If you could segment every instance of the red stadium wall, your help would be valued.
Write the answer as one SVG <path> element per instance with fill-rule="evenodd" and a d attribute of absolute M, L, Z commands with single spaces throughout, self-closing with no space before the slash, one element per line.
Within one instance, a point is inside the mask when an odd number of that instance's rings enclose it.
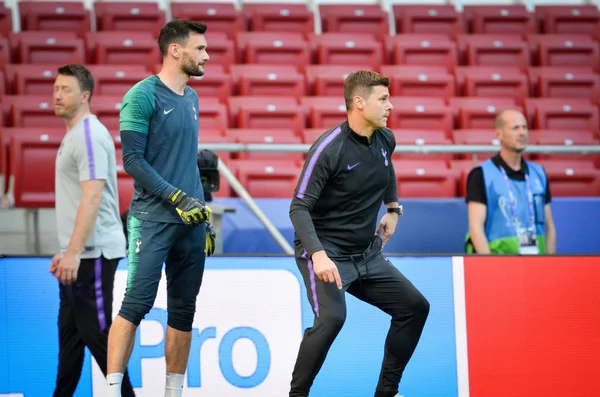
<path fill-rule="evenodd" d="M 543 397 L 556 396 L 589 397 L 600 396 L 600 385 L 597 378 L 600 371 L 600 257 L 464 257 L 466 315 L 467 325 L 470 397 Z"/>

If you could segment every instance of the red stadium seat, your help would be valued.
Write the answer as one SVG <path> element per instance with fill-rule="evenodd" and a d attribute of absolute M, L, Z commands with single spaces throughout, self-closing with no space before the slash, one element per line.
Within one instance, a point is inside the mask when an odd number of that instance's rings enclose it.
<path fill-rule="evenodd" d="M 528 114 L 533 114 L 533 129 L 564 130 L 572 131 L 585 130 L 590 131 L 597 136 L 599 127 L 598 109 L 595 105 L 580 98 L 567 98 L 563 99 L 543 98 L 536 98 L 536 101 L 530 99 L 526 104 Z"/>
<path fill-rule="evenodd" d="M 541 32 L 548 34 L 587 34 L 591 37 L 597 37 L 598 32 L 600 32 L 600 13 L 595 5 L 572 4 L 574 5 L 565 4 L 563 5 L 536 5 L 535 12 L 540 24 Z"/>
<path fill-rule="evenodd" d="M 206 2 L 170 2 L 173 18 L 190 20 L 203 21 L 210 27 L 207 33 L 207 40 L 209 44 L 209 51 L 212 51 L 212 38 L 215 32 L 222 32 L 226 34 L 229 39 L 233 39 L 236 33 L 244 30 L 244 23 L 242 15 L 235 7 L 233 2 L 222 3 Z"/>
<path fill-rule="evenodd" d="M 500 143 L 492 127 L 488 129 L 458 129 L 453 131 L 453 139 L 455 144 L 460 145 L 494 145 L 499 147 Z M 465 154 L 466 157 L 470 156 L 470 154 Z"/>
<path fill-rule="evenodd" d="M 188 81 L 188 85 L 192 88 L 196 90 L 198 94 L 204 97 L 215 97 L 222 103 L 226 103 L 227 99 L 232 95 L 234 83 L 230 74 L 225 71 L 223 64 L 208 62 L 205 67 L 205 74 L 202 76 L 192 76 Z M 160 70 L 161 66 L 159 65 L 156 70 L 157 74 Z"/>
<path fill-rule="evenodd" d="M 151 73 L 142 65 L 90 65 L 87 66 L 95 80 L 95 86 L 94 95 L 108 96 L 112 95 L 123 96 L 138 82 L 148 77 Z M 91 104 L 94 105 L 94 97 Z"/>
<path fill-rule="evenodd" d="M 401 129 L 392 130 L 396 140 L 396 145 L 415 145 L 419 146 L 424 145 L 449 145 L 453 144 L 453 141 L 447 137 L 446 131 L 440 130 L 428 130 L 420 131 Z M 401 159 L 404 160 L 423 160 L 427 161 L 432 160 L 439 160 L 450 161 L 452 158 L 452 154 L 448 153 L 431 154 L 411 153 L 399 153 L 395 152 L 392 156 L 393 160 Z"/>
<path fill-rule="evenodd" d="M 18 5 L 21 23 L 21 29 L 25 31 L 70 31 L 75 32 L 81 37 L 91 28 L 89 11 L 84 8 L 83 2 L 73 1 L 19 1 Z"/>
<path fill-rule="evenodd" d="M 12 22 L 12 10 L 9 8 L 5 8 L 3 3 L 0 7 L 0 35 L 7 36 L 11 33 L 13 29 Z"/>
<path fill-rule="evenodd" d="M 302 168 L 293 161 L 271 160 L 273 161 L 254 160 L 238 160 L 231 162 L 239 181 L 246 189 L 251 196 L 262 198 L 288 198 L 292 197 Z"/>
<path fill-rule="evenodd" d="M 529 72 L 531 80 L 535 80 L 535 94 L 540 97 L 561 98 L 579 97 L 586 98 L 596 101 L 600 96 L 600 76 L 587 67 L 539 67 L 537 68 L 531 68 Z"/>
<path fill-rule="evenodd" d="M 304 128 L 304 115 L 301 107 L 297 104 L 289 104 L 276 101 L 277 97 L 272 97 L 273 101 L 269 102 L 261 102 L 257 101 L 241 103 L 238 109 L 236 126 L 239 128 L 259 128 L 267 130 L 271 129 L 292 128 L 299 136 Z"/>
<path fill-rule="evenodd" d="M 134 191 L 134 187 L 133 178 L 123 170 L 117 170 L 117 186 L 119 201 L 119 208 L 120 214 L 128 210 L 130 206 L 133 197 Z"/>
<path fill-rule="evenodd" d="M 9 64 L 11 63 L 12 59 L 11 52 L 11 48 L 8 41 L 5 37 L 0 37 L 0 68 L 4 67 L 4 65 Z"/>
<path fill-rule="evenodd" d="M 451 163 L 451 168 L 454 172 L 458 174 L 458 197 L 466 197 L 466 189 L 468 176 L 472 169 L 480 165 L 483 160 L 480 156 L 480 154 L 477 154 L 477 158 L 475 161 L 473 158 L 454 160 Z"/>
<path fill-rule="evenodd" d="M 410 198 L 422 198 L 426 197 L 445 198 L 449 198 L 456 197 L 457 191 L 458 172 L 448 168 L 446 162 L 441 160 L 431 160 L 427 161 L 419 160 L 393 160 L 394 168 L 396 176 L 399 197 Z"/>
<path fill-rule="evenodd" d="M 120 128 L 119 120 L 122 96 L 94 96 L 90 104 L 91 110 L 113 135 L 119 134 Z"/>
<path fill-rule="evenodd" d="M 393 5 L 393 11 L 396 22 L 396 32 L 405 34 L 410 33 L 427 34 L 431 33 L 442 34 L 452 38 L 463 31 L 463 25 L 461 16 L 456 10 L 454 5 Z"/>
<path fill-rule="evenodd" d="M 593 70 L 600 71 L 600 52 L 598 42 L 594 41 L 587 35 L 567 34 L 547 34 L 529 38 L 532 44 L 537 43 L 537 61 L 540 66 L 582 66 L 591 67 Z"/>
<path fill-rule="evenodd" d="M 386 13 L 379 4 L 320 4 L 319 7 L 323 32 L 336 33 L 349 33 L 356 34 L 357 32 L 374 34 L 376 38 L 380 40 L 389 33 L 389 24 L 388 17 Z"/>
<path fill-rule="evenodd" d="M 304 113 L 308 117 L 306 125 L 312 128 L 319 128 L 323 133 L 327 130 L 339 125 L 347 119 L 347 113 L 345 103 L 345 101 L 342 96 L 329 97 L 321 96 L 317 96 L 313 97 L 306 97 L 302 98 L 302 105 Z"/>
<path fill-rule="evenodd" d="M 390 79 L 390 94 L 393 96 L 441 97 L 448 98 L 456 95 L 456 89 L 454 80 L 454 76 L 448 73 L 447 69 L 442 66 L 403 66 L 382 66 L 381 73 Z"/>
<path fill-rule="evenodd" d="M 318 96 L 336 96 L 343 97 L 344 79 L 351 73 L 363 68 L 359 65 L 350 64 L 352 65 L 308 65 L 305 73 L 308 92 Z"/>
<path fill-rule="evenodd" d="M 159 9 L 158 3 L 154 2 L 93 2 L 96 18 L 96 27 L 97 31 L 142 31 L 150 33 L 154 37 L 158 37 L 160 30 L 165 23 L 165 15 L 163 11 Z"/>
<path fill-rule="evenodd" d="M 342 65 L 361 64 L 363 69 L 371 69 L 377 71 L 383 60 L 383 55 L 381 42 L 377 41 L 373 35 L 366 33 L 354 33 L 350 36 L 346 33 L 323 33 L 320 35 L 313 35 L 311 40 L 312 46 L 316 51 L 316 59 L 318 64 L 323 65 Z"/>
<path fill-rule="evenodd" d="M 231 143 L 231 139 L 226 135 L 226 130 L 224 131 L 212 128 L 204 128 L 201 126 L 199 126 L 198 144 L 201 149 L 204 144 L 218 144 Z M 224 151 L 218 151 L 214 151 L 218 157 L 224 161 L 228 160 L 232 158 L 232 152 Z"/>
<path fill-rule="evenodd" d="M 583 146 L 590 145 L 600 145 L 600 140 L 594 137 L 592 133 L 587 131 L 571 131 L 549 130 L 531 130 L 529 133 L 529 144 L 567 146 L 579 145 Z M 542 153 L 534 155 L 536 159 L 561 160 L 589 160 L 594 161 L 596 165 L 600 165 L 600 154 L 568 153 Z"/>
<path fill-rule="evenodd" d="M 525 39 L 527 36 L 536 32 L 535 24 L 535 20 L 532 15 L 523 4 L 489 5 L 465 5 L 463 11 L 463 15 L 469 27 L 469 32 L 476 34 L 517 34 Z"/>
<path fill-rule="evenodd" d="M 55 203 L 54 187 L 55 177 L 55 160 L 62 138 L 49 138 L 44 141 L 25 135 L 17 135 L 11 137 L 9 153 L 11 178 L 14 182 L 10 193 L 14 200 L 14 206 L 18 208 L 52 208 Z"/>
<path fill-rule="evenodd" d="M 302 132 L 303 143 L 312 145 L 313 144 L 317 141 L 319 137 L 329 130 L 327 129 L 329 128 L 307 128 Z"/>
<path fill-rule="evenodd" d="M 448 138 L 450 138 L 453 124 L 451 109 L 447 106 L 443 98 L 411 97 L 391 97 L 390 101 L 394 107 L 391 112 L 388 122 L 388 127 L 392 129 L 431 130 L 442 130 L 446 132 Z"/>
<path fill-rule="evenodd" d="M 233 81 L 237 83 L 237 91 L 238 95 L 247 96 L 293 96 L 299 98 L 305 95 L 306 83 L 305 85 L 304 75 L 300 74 L 293 65 L 251 64 L 253 65 L 233 65 L 231 69 L 232 73 Z"/>
<path fill-rule="evenodd" d="M 255 64 L 271 64 L 294 65 L 300 71 L 304 71 L 306 65 L 310 63 L 310 57 L 311 53 L 307 43 L 303 35 L 299 32 L 279 32 L 275 35 L 270 32 L 244 32 L 237 35 L 237 46 L 239 53 L 240 59 L 244 59 L 244 63 Z"/>
<path fill-rule="evenodd" d="M 227 133 L 230 138 L 237 143 L 248 144 L 301 144 L 302 140 L 293 130 L 289 129 L 230 129 Z M 296 153 L 282 152 L 240 152 L 237 158 L 247 160 L 294 160 L 300 162 L 303 158 L 303 153 L 299 152 Z"/>
<path fill-rule="evenodd" d="M 461 35 L 458 40 L 459 50 L 464 47 L 466 64 L 470 66 L 493 66 L 497 67 L 506 66 L 518 66 L 521 70 L 526 71 L 530 63 L 530 51 L 527 42 L 523 41 L 520 36 L 508 34 L 504 35 L 492 34 L 475 34 L 473 35 Z"/>
<path fill-rule="evenodd" d="M 521 110 L 513 98 L 509 98 L 462 97 L 456 97 L 449 100 L 449 104 L 457 125 L 459 129 L 493 129 L 493 121 L 497 114 L 503 110 L 512 109 Z"/>
<path fill-rule="evenodd" d="M 527 76 L 517 67 L 506 66 L 502 67 L 490 66 L 468 66 L 464 67 L 457 67 L 456 72 L 457 82 L 464 96 L 473 97 L 487 97 L 512 98 L 518 103 L 522 103 L 525 98 L 529 96 L 529 84 Z"/>
<path fill-rule="evenodd" d="M 282 32 L 290 32 L 301 33 L 306 39 L 314 30 L 314 15 L 305 4 L 299 4 L 283 3 L 279 4 L 261 3 L 244 3 L 243 7 L 243 11 L 249 23 L 250 30 L 257 32 L 276 32 L 278 36 Z"/>
<path fill-rule="evenodd" d="M 60 65 L 47 65 L 25 64 L 19 64 L 15 65 L 9 65 L 6 69 L 7 76 L 13 83 L 11 91 L 17 95 L 46 95 L 50 101 L 53 90 L 54 83 L 57 76 L 57 70 Z"/>
<path fill-rule="evenodd" d="M 3 106 L 10 106 L 10 126 L 19 127 L 64 127 L 64 121 L 60 118 L 55 116 L 52 95 L 46 96 L 14 96 L 10 97 L 6 96 L 3 99 Z"/>
<path fill-rule="evenodd" d="M 398 34 L 395 36 L 385 38 L 385 47 L 390 56 L 388 63 L 393 65 L 444 66 L 452 72 L 458 63 L 458 57 L 455 43 L 445 36 L 438 34 Z"/>
<path fill-rule="evenodd" d="M 600 196 L 600 170 L 594 168 L 593 162 L 588 160 L 539 160 L 539 162 L 544 168 L 551 187 L 553 197 L 581 197 Z"/>
<path fill-rule="evenodd" d="M 54 37 L 54 33 L 49 33 L 43 38 L 22 35 L 18 41 L 18 58 L 20 63 L 41 64 L 55 64 L 60 63 L 64 64 L 73 63 L 77 63 L 81 64 L 86 62 L 86 57 L 84 43 L 82 39 L 76 38 L 72 39 L 68 38 Z"/>
<path fill-rule="evenodd" d="M 243 127 L 237 124 L 238 122 L 238 118 L 241 106 L 248 103 L 260 104 L 275 105 L 279 104 L 287 106 L 291 106 L 298 105 L 298 99 L 292 96 L 283 97 L 257 96 L 233 96 L 228 99 L 229 124 L 230 124 L 232 128 L 255 128 L 253 127 Z M 288 126 L 282 128 L 289 128 L 289 124 Z"/>
<path fill-rule="evenodd" d="M 229 126 L 229 119 L 227 116 L 227 110 L 225 105 L 219 102 L 218 98 L 206 97 L 199 95 L 199 125 L 200 131 L 207 129 L 216 129 L 222 131 L 224 134 Z"/>
<path fill-rule="evenodd" d="M 86 35 L 86 39 L 88 50 L 92 52 L 92 58 L 96 64 L 129 65 L 142 65 L 151 71 L 156 64 L 162 62 L 162 58 L 155 40 L 150 33 L 141 31 L 135 32 L 119 31 L 121 32 L 106 31 L 101 32 L 90 32 Z"/>

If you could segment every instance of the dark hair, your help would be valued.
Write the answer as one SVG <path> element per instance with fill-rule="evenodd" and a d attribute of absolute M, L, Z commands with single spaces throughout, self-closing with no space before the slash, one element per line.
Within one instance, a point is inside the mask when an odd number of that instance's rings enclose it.
<path fill-rule="evenodd" d="M 90 102 L 93 94 L 95 85 L 94 80 L 92 75 L 88 69 L 82 65 L 78 64 L 68 64 L 57 69 L 58 75 L 71 76 L 75 77 L 78 81 L 80 88 L 82 92 L 89 91 L 90 95 L 88 99 L 88 103 Z"/>
<path fill-rule="evenodd" d="M 158 41 L 158 45 L 162 56 L 164 57 L 167 55 L 169 44 L 176 43 L 183 46 L 187 43 L 190 33 L 205 34 L 207 30 L 207 25 L 203 23 L 178 19 L 174 19 L 164 25 L 159 34 Z"/>
<path fill-rule="evenodd" d="M 344 83 L 344 97 L 347 110 L 351 109 L 353 102 L 353 97 L 357 94 L 366 98 L 370 95 L 372 88 L 376 86 L 382 86 L 389 87 L 390 85 L 389 79 L 375 72 L 371 71 L 362 70 L 360 71 L 354 72 L 348 75 Z"/>

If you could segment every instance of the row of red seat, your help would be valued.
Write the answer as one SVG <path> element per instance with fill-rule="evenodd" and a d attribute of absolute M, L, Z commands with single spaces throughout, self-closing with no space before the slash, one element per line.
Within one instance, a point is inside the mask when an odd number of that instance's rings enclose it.
<path fill-rule="evenodd" d="M 354 33 L 358 31 L 374 33 L 380 38 L 390 32 L 389 18 L 393 19 L 393 33 L 439 33 L 452 36 L 462 33 L 515 33 L 523 35 L 535 33 L 585 33 L 597 38 L 600 33 L 600 13 L 594 5 L 539 5 L 530 13 L 523 4 L 505 5 L 466 5 L 461 13 L 452 5 L 395 4 L 387 13 L 377 4 L 318 4 L 317 8 L 323 32 L 335 32 Z M 263 4 L 243 3 L 240 11 L 233 2 L 169 2 L 172 17 L 203 21 L 207 23 L 211 32 L 222 31 L 232 35 L 239 31 L 293 31 L 307 34 L 315 31 L 315 13 L 304 4 Z M 83 2 L 52 1 L 48 2 L 19 1 L 18 8 L 22 30 L 67 30 L 83 34 L 91 29 L 90 11 L 85 8 Z M 154 2 L 117 2 L 113 3 L 93 2 L 96 29 L 100 31 L 117 30 L 142 30 L 152 32 L 156 35 L 166 20 L 165 12 Z M 4 25 L 7 30 L 12 23 L 10 12 L 3 12 Z"/>
<path fill-rule="evenodd" d="M 62 138 L 47 136 L 44 140 L 25 134 L 18 134 L 11 137 L 8 146 L 9 169 L 7 185 L 8 189 L 5 197 L 11 205 L 18 207 L 54 207 L 54 166 L 55 158 Z M 451 197 L 464 196 L 466 177 L 473 166 L 473 160 L 454 160 L 449 168 L 447 161 L 441 160 L 393 159 L 398 185 L 399 197 Z M 224 161 L 232 170 L 242 184 L 253 197 L 291 197 L 301 171 L 301 162 L 290 159 L 259 160 L 241 159 Z M 600 196 L 600 169 L 595 168 L 591 160 L 556 160 L 542 159 L 538 160 L 545 168 L 548 175 L 554 196 Z M 121 168 L 118 172 L 121 211 L 129 205 L 133 191 L 132 179 Z M 222 178 L 221 189 L 216 197 L 228 197 L 232 192 L 228 185 Z"/>
<path fill-rule="evenodd" d="M 361 32 L 350 36 L 346 33 L 335 33 L 311 34 L 308 39 L 298 32 L 278 32 L 275 37 L 273 33 L 259 32 L 239 32 L 233 40 L 220 31 L 208 35 L 210 63 L 221 64 L 227 71 L 232 64 L 246 63 L 263 64 L 294 64 L 302 71 L 310 64 L 332 65 L 359 64 L 366 68 L 378 70 L 382 64 L 405 65 L 442 65 L 451 70 L 460 65 L 481 66 L 516 66 L 524 71 L 531 66 L 584 66 L 600 71 L 600 44 L 586 34 L 548 34 L 532 35 L 526 40 L 515 34 L 485 34 L 459 35 L 455 41 L 441 34 L 403 34 L 392 36 L 387 35 L 380 41 L 372 34 Z M 144 65 L 151 70 L 162 60 L 155 39 L 150 32 L 113 31 L 109 32 L 88 32 L 80 39 L 74 31 L 41 32 L 25 31 L 0 39 L 1 63 L 42 64 L 69 63 L 121 64 Z"/>
<path fill-rule="evenodd" d="M 527 118 L 531 129 L 574 131 L 585 131 L 600 139 L 599 105 L 588 98 L 526 98 L 522 107 L 511 98 L 451 97 L 448 101 L 438 97 L 391 97 L 390 101 L 394 107 L 388 120 L 388 126 L 393 129 L 432 130 L 444 131 L 450 139 L 453 129 L 490 129 L 497 112 L 509 108 L 522 110 Z M 345 102 L 342 97 L 296 97 L 272 96 L 231 96 L 226 104 L 220 103 L 216 97 L 201 97 L 199 113 L 200 131 L 217 130 L 223 134 L 230 128 L 292 129 L 299 137 L 305 128 L 330 128 L 344 120 L 346 116 Z M 55 117 L 50 96 L 3 96 L 0 106 L 4 126 L 19 127 L 62 127 L 62 120 Z M 119 114 L 122 98 L 113 96 L 94 96 L 91 108 L 111 131 L 119 131 Z"/>
<path fill-rule="evenodd" d="M 457 67 L 454 73 L 450 73 L 442 66 L 385 65 L 380 68 L 380 72 L 391 79 L 390 92 L 392 96 L 410 96 L 450 98 L 456 96 L 479 97 L 511 97 L 521 106 L 527 97 L 553 97 L 558 98 L 581 97 L 597 101 L 600 97 L 600 75 L 587 67 L 530 67 L 525 74 L 518 67 L 476 66 Z M 228 74 L 221 65 L 207 65 L 205 76 L 190 79 L 188 84 L 204 97 L 213 96 L 225 103 L 231 95 L 294 96 L 298 99 L 305 96 L 343 96 L 344 78 L 351 72 L 360 69 L 361 65 L 309 65 L 303 74 L 293 65 L 232 65 Z M 25 95 L 46 95 L 51 92 L 59 65 L 12 64 L 4 66 L 4 72 L 0 72 L 0 94 Z M 95 94 L 123 96 L 134 84 L 153 73 L 140 65 L 87 65 L 95 80 Z M 160 65 L 156 65 L 155 74 L 160 70 Z"/>

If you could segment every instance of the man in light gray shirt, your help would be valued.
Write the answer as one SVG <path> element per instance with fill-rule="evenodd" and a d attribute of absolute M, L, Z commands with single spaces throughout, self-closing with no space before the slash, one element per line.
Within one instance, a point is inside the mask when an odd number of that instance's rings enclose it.
<path fill-rule="evenodd" d="M 59 280 L 60 304 L 58 321 L 59 333 L 59 362 L 54 397 L 72 396 L 76 390 L 82 368 L 84 356 L 84 347 L 88 347 L 105 376 L 107 369 L 107 341 L 109 328 L 112 322 L 113 289 L 115 273 L 119 262 L 126 254 L 125 241 L 119 210 L 116 169 L 116 158 L 114 142 L 109 132 L 90 110 L 90 102 L 94 87 L 94 81 L 89 71 L 81 65 L 67 65 L 58 69 L 58 75 L 55 81 L 53 98 L 56 115 L 64 119 L 67 131 L 57 154 L 55 176 L 55 200 L 58 237 L 60 251 L 51 260 L 50 271 Z M 122 385 L 123 396 L 135 396 L 132 386 L 127 375 Z"/>

